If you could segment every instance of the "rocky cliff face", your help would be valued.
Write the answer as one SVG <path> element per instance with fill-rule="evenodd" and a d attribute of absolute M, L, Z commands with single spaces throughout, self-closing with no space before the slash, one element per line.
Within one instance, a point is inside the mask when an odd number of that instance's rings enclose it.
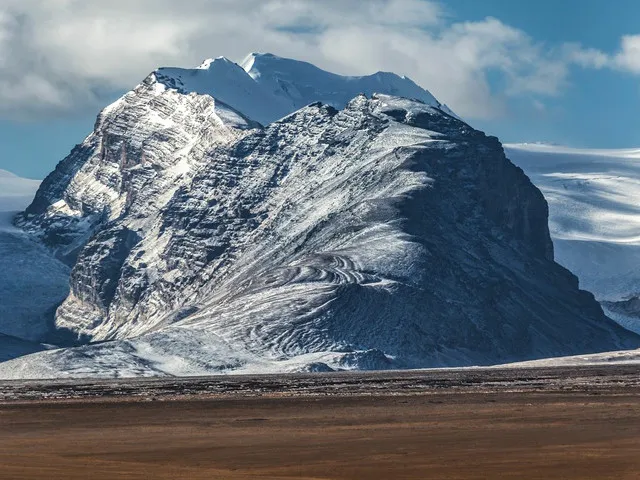
<path fill-rule="evenodd" d="M 188 181 L 209 148 L 235 141 L 248 129 L 259 126 L 237 112 L 207 95 L 184 94 L 168 89 L 151 74 L 142 84 L 100 113 L 93 132 L 65 158 L 43 182 L 33 201 L 23 214 L 16 219 L 16 224 L 37 235 L 61 257 L 73 265 L 79 251 L 91 236 L 103 226 L 116 220 L 123 220 L 133 230 L 144 229 L 146 224 L 182 184 Z"/>
<path fill-rule="evenodd" d="M 57 312 L 56 324 L 82 338 L 115 342 L 35 355 L 28 360 L 29 370 L 80 372 L 84 374 L 194 374 L 230 370 L 414 367 L 494 363 L 639 346 L 639 339 L 607 319 L 591 295 L 579 290 L 575 276 L 554 262 L 544 198 L 521 171 L 507 160 L 498 140 L 477 131 L 436 105 L 389 95 L 357 96 L 342 110 L 315 103 L 263 128 L 210 96 L 172 89 L 153 76 L 99 116 L 95 131 L 48 177 L 20 222 L 73 264 L 70 295 Z"/>

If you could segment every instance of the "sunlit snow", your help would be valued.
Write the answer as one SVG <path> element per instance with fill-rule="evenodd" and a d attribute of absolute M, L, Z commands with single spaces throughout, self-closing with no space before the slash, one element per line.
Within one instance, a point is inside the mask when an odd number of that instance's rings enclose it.
<path fill-rule="evenodd" d="M 507 154 L 512 161 L 521 167 L 544 194 L 550 209 L 549 227 L 554 243 L 556 260 L 579 277 L 581 288 L 592 291 L 600 302 L 617 302 L 631 299 L 640 295 L 640 149 L 603 150 L 593 149 L 581 149 L 535 144 L 513 144 L 504 146 Z M 626 327 L 640 333 L 640 318 L 623 314 L 619 311 L 612 310 L 605 304 L 606 313 Z"/>

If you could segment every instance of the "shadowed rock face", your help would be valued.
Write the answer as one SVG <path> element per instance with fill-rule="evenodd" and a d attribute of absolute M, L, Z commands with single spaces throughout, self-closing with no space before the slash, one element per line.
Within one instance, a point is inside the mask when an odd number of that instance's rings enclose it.
<path fill-rule="evenodd" d="M 255 367 L 264 369 L 377 368 L 485 364 L 639 346 L 638 338 L 607 319 L 591 295 L 578 289 L 577 278 L 553 261 L 553 249 L 548 230 L 546 201 L 521 170 L 506 160 L 500 143 L 433 106 L 392 96 L 355 97 L 343 111 L 316 103 L 264 128 L 241 117 L 209 97 L 157 88 L 152 78 L 99 117 L 95 132 L 47 179 L 20 224 L 44 237 L 58 253 L 81 248 L 71 275 L 71 294 L 57 312 L 56 324 L 83 337 L 116 342 L 45 354 L 30 360 L 68 371 L 81 364 L 80 371 L 143 374 L 195 374 Z M 50 240 L 53 231 L 62 239 L 58 245 Z"/>

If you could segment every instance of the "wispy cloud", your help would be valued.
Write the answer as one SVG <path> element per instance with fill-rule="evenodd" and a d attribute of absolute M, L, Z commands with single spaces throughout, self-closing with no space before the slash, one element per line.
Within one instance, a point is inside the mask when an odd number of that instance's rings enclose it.
<path fill-rule="evenodd" d="M 608 55 L 601 51 L 593 48 L 585 48 L 577 43 L 566 43 L 562 50 L 564 59 L 568 62 L 587 68 L 594 68 L 599 69 L 608 66 L 610 62 L 610 59 Z"/>
<path fill-rule="evenodd" d="M 577 44 L 567 44 L 564 48 L 565 57 L 568 61 L 584 67 L 597 69 L 606 68 L 622 71 L 634 74 L 640 74 L 640 35 L 624 35 L 620 41 L 620 46 L 617 51 L 611 53 L 607 53 L 597 49 L 589 48 L 584 48 Z"/>
<path fill-rule="evenodd" d="M 640 74 L 640 37 L 624 37 L 620 52 L 611 55 L 573 45 L 551 48 L 538 43 L 524 32 L 493 18 L 472 22 L 454 23 L 437 2 L 419 0 L 325 1 L 301 0 L 141 0 L 4 0 L 0 6 L 0 116 L 37 116 L 75 111 L 82 108 L 97 108 L 104 100 L 99 92 L 129 89 L 155 68 L 162 65 L 193 66 L 206 57 L 224 55 L 237 61 L 251 51 L 265 51 L 310 61 L 324 68 L 345 74 L 364 74 L 382 70 L 408 75 L 466 118 L 485 118 L 500 115 L 507 109 L 511 98 L 522 96 L 542 97 L 558 95 L 566 87 L 571 65 L 595 68 L 611 67 Z"/>

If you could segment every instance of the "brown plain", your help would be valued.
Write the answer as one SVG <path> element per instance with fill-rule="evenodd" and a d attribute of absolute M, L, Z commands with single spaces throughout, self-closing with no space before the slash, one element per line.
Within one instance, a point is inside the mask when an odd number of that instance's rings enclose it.
<path fill-rule="evenodd" d="M 184 398 L 143 401 L 122 400 L 46 401 L 0 404 L 0 479 L 292 479 L 537 479 L 640 479 L 640 395 L 635 391 L 611 394 L 564 393 L 442 393 L 409 395 L 224 398 Z"/>

